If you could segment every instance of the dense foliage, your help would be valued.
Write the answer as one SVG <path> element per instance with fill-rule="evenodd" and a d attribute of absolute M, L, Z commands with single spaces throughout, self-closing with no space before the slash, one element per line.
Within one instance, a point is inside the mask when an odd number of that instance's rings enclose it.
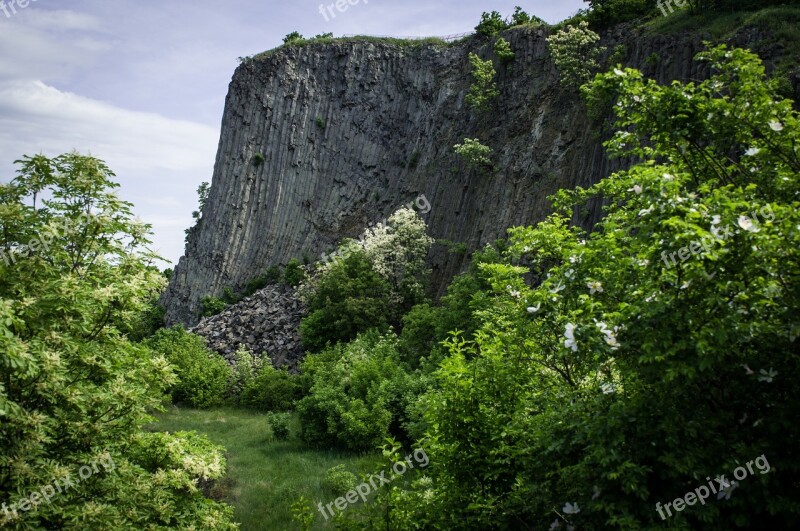
<path fill-rule="evenodd" d="M 178 380 L 171 390 L 173 400 L 178 403 L 182 403 L 201 408 L 219 405 L 224 401 L 232 376 L 231 368 L 227 361 L 207 347 L 203 338 L 189 333 L 179 326 L 169 329 L 162 329 L 146 341 L 146 345 L 155 353 L 165 357 L 175 370 Z"/>
<path fill-rule="evenodd" d="M 309 315 L 302 321 L 300 331 L 304 346 L 311 351 L 320 351 L 327 343 L 352 340 L 358 333 L 372 329 L 387 330 L 389 325 L 400 325 L 403 314 L 424 298 L 428 271 L 425 261 L 432 239 L 426 235 L 426 224 L 412 209 L 402 208 L 389 218 L 387 225 L 380 224 L 366 231 L 359 240 L 345 240 L 331 262 L 319 265 L 316 274 L 306 287 L 311 293 L 309 297 Z"/>
<path fill-rule="evenodd" d="M 712 65 L 713 76 L 706 82 L 660 86 L 630 68 L 600 75 L 585 91 L 591 105 L 614 101 L 616 136 L 606 144 L 611 153 L 642 161 L 587 190 L 561 191 L 556 198 L 557 212 L 539 226 L 511 229 L 511 247 L 498 262 L 479 265 L 491 287 L 489 304 L 475 312 L 481 326 L 472 338 L 457 334 L 446 343 L 449 354 L 436 374 L 437 384 L 422 400 L 429 436 L 422 441 L 433 464 L 425 477 L 405 487 L 387 487 L 390 500 L 379 518 L 400 529 L 443 528 L 496 529 L 536 527 L 602 529 L 766 527 L 788 529 L 798 526 L 797 461 L 794 457 L 800 389 L 795 341 L 798 336 L 800 220 L 798 193 L 800 130 L 792 102 L 779 100 L 758 58 L 748 52 L 719 47 L 698 57 Z M 738 466 L 745 474 L 704 503 L 660 513 L 656 510 L 722 474 L 731 481 Z M 573 209 L 599 195 L 607 201 L 606 217 L 591 235 L 569 225 Z M 771 465 L 746 474 L 757 457 Z"/>
<path fill-rule="evenodd" d="M 495 78 L 496 72 L 491 59 L 483 60 L 476 54 L 470 53 L 468 57 L 471 68 L 471 73 L 473 80 L 468 93 L 465 97 L 465 102 L 474 110 L 480 112 L 484 112 L 488 110 L 499 95 Z"/>
<path fill-rule="evenodd" d="M 220 449 L 193 434 L 151 434 L 142 429 L 176 378 L 167 359 L 129 341 L 125 336 L 165 281 L 152 264 L 155 257 L 147 250 L 149 227 L 134 220 L 130 204 L 117 198 L 112 173 L 100 160 L 72 153 L 53 158 L 39 155 L 18 160 L 18 176 L 8 184 L 0 185 L 0 247 L 6 254 L 0 264 L 0 502 L 4 504 L 0 524 L 16 529 L 173 529 L 178 528 L 233 529 L 231 508 L 203 498 L 196 482 L 221 477 L 226 466 Z"/>
<path fill-rule="evenodd" d="M 408 428 L 408 407 L 424 388 L 424 380 L 415 377 L 400 363 L 396 336 L 391 335 L 381 336 L 375 330 L 361 336 L 349 343 L 336 345 L 320 355 L 322 359 L 318 366 L 312 368 L 313 377 L 309 395 L 300 401 L 297 408 L 301 418 L 303 439 L 313 445 L 332 445 L 352 449 L 375 449 L 390 433 L 403 434 Z M 313 357 L 308 363 L 315 364 Z"/>

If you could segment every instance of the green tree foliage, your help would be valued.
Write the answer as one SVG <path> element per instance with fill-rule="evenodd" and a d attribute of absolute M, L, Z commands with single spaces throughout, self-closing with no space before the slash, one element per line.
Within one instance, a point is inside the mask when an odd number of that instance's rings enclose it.
<path fill-rule="evenodd" d="M 354 450 L 371 450 L 377 447 L 389 433 L 402 434 L 408 423 L 407 408 L 424 388 L 424 381 L 411 375 L 400 363 L 397 348 L 397 338 L 393 335 L 380 336 L 376 331 L 371 331 L 346 344 L 340 344 L 330 348 L 329 352 L 322 354 L 329 359 L 314 371 L 310 394 L 300 401 L 297 408 L 300 415 L 303 439 L 310 444 L 326 446 L 331 445 Z"/>
<path fill-rule="evenodd" d="M 319 266 L 315 277 L 310 280 L 309 314 L 301 323 L 300 331 L 304 346 L 311 351 L 321 351 L 326 344 L 354 339 L 358 333 L 374 328 L 385 331 L 391 325 L 399 326 L 403 314 L 424 298 L 425 287 L 429 273 L 425 260 L 433 240 L 427 236 L 425 222 L 412 210 L 404 207 L 393 214 L 385 226 L 381 224 L 365 231 L 360 240 L 346 240 L 340 247 L 333 262 Z"/>
<path fill-rule="evenodd" d="M 208 349 L 203 338 L 187 332 L 181 327 L 160 330 L 151 338 L 146 341 L 146 345 L 156 354 L 165 357 L 175 370 L 178 380 L 172 389 L 173 400 L 178 403 L 185 403 L 194 407 L 203 408 L 219 405 L 224 402 L 229 383 L 232 377 L 232 369 L 225 359 Z"/>
<path fill-rule="evenodd" d="M 537 17 L 533 17 L 526 12 L 519 6 L 515 6 L 514 14 L 513 12 L 512 17 L 512 25 L 523 25 L 528 24 L 534 21 Z"/>
<path fill-rule="evenodd" d="M 285 441 L 289 439 L 290 433 L 290 421 L 291 417 L 289 413 L 281 412 L 270 412 L 267 416 L 267 422 L 274 438 L 280 441 Z"/>
<path fill-rule="evenodd" d="M 490 108 L 492 103 L 499 95 L 495 78 L 496 73 L 491 59 L 487 60 L 481 60 L 479 56 L 473 53 L 469 53 L 469 59 L 473 80 L 468 93 L 465 97 L 466 103 L 476 111 L 481 112 L 485 112 Z"/>
<path fill-rule="evenodd" d="M 453 149 L 470 168 L 481 170 L 486 170 L 492 168 L 492 163 L 490 157 L 492 153 L 492 149 L 488 146 L 482 144 L 479 139 L 473 139 L 465 138 L 462 144 L 456 144 Z"/>
<path fill-rule="evenodd" d="M 371 263 L 364 250 L 353 250 L 344 258 L 335 262 L 321 277 L 317 283 L 315 292 L 309 301 L 309 315 L 301 321 L 300 332 L 304 347 L 311 351 L 320 351 L 328 344 L 352 340 L 359 332 L 373 328 L 384 330 L 388 328 L 390 314 L 392 313 L 389 300 L 390 287 L 388 281 L 374 270 Z"/>
<path fill-rule="evenodd" d="M 292 409 L 296 401 L 300 398 L 301 388 L 298 377 L 290 374 L 286 368 L 276 369 L 266 360 L 251 379 L 244 385 L 240 402 L 244 406 L 261 411 L 270 412 L 285 412 Z"/>
<path fill-rule="evenodd" d="M 188 245 L 188 240 L 190 233 L 199 227 L 202 219 L 202 214 L 205 208 L 206 203 L 207 203 L 210 190 L 210 186 L 208 182 L 202 182 L 197 189 L 198 199 L 198 210 L 192 211 L 192 217 L 195 221 L 194 227 L 185 230 L 185 241 Z"/>
<path fill-rule="evenodd" d="M 200 317 L 209 317 L 217 315 L 226 309 L 230 305 L 226 302 L 218 297 L 209 296 L 201 298 L 201 306 Z"/>
<path fill-rule="evenodd" d="M 584 91 L 590 104 L 614 96 L 617 134 L 606 145 L 613 154 L 641 162 L 585 190 L 561 191 L 555 201 L 557 212 L 538 226 L 512 229 L 506 262 L 481 265 L 491 286 L 491 304 L 478 312 L 482 325 L 473 338 L 454 336 L 447 345 L 450 354 L 437 374 L 438 386 L 423 399 L 429 433 L 425 448 L 432 463 L 429 480 L 394 493 L 393 503 L 381 517 L 396 527 L 493 529 L 574 526 L 578 529 L 731 528 L 793 529 L 799 524 L 796 480 L 800 465 L 795 457 L 800 401 L 797 354 L 800 260 L 799 158 L 800 120 L 792 102 L 778 99 L 759 59 L 749 52 L 717 47 L 697 57 L 711 65 L 712 78 L 702 82 L 661 86 L 631 68 L 600 75 Z M 704 504 L 696 503 L 662 521 L 656 509 L 722 474 L 732 481 L 734 471 L 761 456 L 769 462 L 770 472 L 758 468 Z M 574 208 L 598 196 L 608 204 L 604 219 L 590 235 L 569 224 Z M 530 285 L 528 274 L 542 279 Z"/>
<path fill-rule="evenodd" d="M 299 285 L 306 277 L 305 271 L 298 259 L 291 259 L 284 270 L 282 281 L 285 285 L 295 287 Z"/>
<path fill-rule="evenodd" d="M 582 21 L 576 26 L 569 26 L 563 29 L 547 38 L 548 47 L 561 76 L 561 84 L 566 88 L 577 89 L 582 85 L 589 81 L 594 74 L 599 68 L 598 58 L 603 52 L 603 48 L 597 45 L 600 39 L 598 34 L 589 29 L 588 22 Z"/>
<path fill-rule="evenodd" d="M 102 161 L 75 153 L 50 158 L 39 155 L 18 160 L 18 176 L 9 183 L 0 185 L 0 250 L 15 251 L 14 260 L 0 260 L 0 500 L 8 510 L 0 513 L 0 526 L 15 529 L 171 529 L 178 528 L 233 529 L 231 508 L 205 499 L 195 486 L 199 480 L 222 477 L 226 465 L 220 449 L 199 436 L 188 434 L 154 434 L 142 430 L 176 378 L 165 358 L 129 341 L 124 334 L 163 286 L 164 279 L 151 265 L 155 257 L 147 250 L 149 227 L 134 220 L 131 204 L 118 198 L 112 172 Z M 70 475 L 74 486 L 56 494 L 46 504 L 39 494 L 45 485 L 64 482 Z M 78 483 L 74 482 L 93 462 L 105 464 Z"/>
<path fill-rule="evenodd" d="M 479 23 L 475 28 L 476 32 L 480 35 L 488 37 L 494 37 L 509 27 L 500 13 L 496 11 L 484 12 Z"/>
<path fill-rule="evenodd" d="M 500 64 L 504 65 L 504 66 L 509 64 L 515 59 L 515 54 L 512 50 L 509 42 L 502 38 L 498 38 L 495 44 L 494 49 L 495 53 L 498 57 Z"/>
<path fill-rule="evenodd" d="M 606 28 L 612 25 L 637 19 L 654 12 L 657 4 L 657 0 L 583 0 L 590 5 L 590 10 L 588 14 L 588 20 L 592 27 L 599 28 Z M 686 0 L 685 5 L 688 7 L 690 0 Z M 681 9 L 677 5 L 671 9 Z"/>
<path fill-rule="evenodd" d="M 298 42 L 305 40 L 304 39 L 303 35 L 296 31 L 293 31 L 285 36 L 283 39 L 283 44 L 292 44 Z"/>
<path fill-rule="evenodd" d="M 234 362 L 230 372 L 227 393 L 227 398 L 229 402 L 241 405 L 243 402 L 243 396 L 246 389 L 251 388 L 256 377 L 262 369 L 263 360 L 255 356 L 243 346 L 241 346 L 234 355 Z"/>

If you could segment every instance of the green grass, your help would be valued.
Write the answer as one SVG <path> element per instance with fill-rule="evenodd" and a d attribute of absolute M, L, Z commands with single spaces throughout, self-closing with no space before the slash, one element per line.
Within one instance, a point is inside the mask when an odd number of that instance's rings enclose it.
<path fill-rule="evenodd" d="M 329 468 L 342 464 L 353 473 L 377 470 L 381 466 L 379 453 L 363 455 L 310 448 L 298 440 L 299 422 L 295 416 L 292 420 L 290 441 L 274 441 L 267 424 L 265 415 L 231 408 L 200 410 L 173 407 L 157 416 L 158 421 L 149 427 L 153 431 L 196 431 L 206 435 L 212 442 L 225 446 L 228 469 L 227 476 L 211 491 L 215 498 L 231 503 L 235 510 L 235 516 L 243 531 L 271 529 L 282 530 L 300 529 L 291 519 L 291 504 L 302 495 L 316 503 L 328 504 L 339 495 L 322 488 L 322 479 Z M 319 512 L 315 511 L 316 520 L 312 529 L 325 529 L 326 524 Z"/>
<path fill-rule="evenodd" d="M 257 60 L 268 57 L 285 48 L 306 46 L 311 45 L 350 42 L 371 42 L 395 45 L 401 47 L 420 47 L 425 45 L 448 46 L 464 40 L 470 38 L 469 36 L 450 43 L 439 38 L 433 37 L 414 39 L 405 39 L 386 37 L 362 36 L 354 36 L 352 37 L 337 37 L 313 38 L 296 40 L 273 49 L 255 55 L 252 59 Z"/>

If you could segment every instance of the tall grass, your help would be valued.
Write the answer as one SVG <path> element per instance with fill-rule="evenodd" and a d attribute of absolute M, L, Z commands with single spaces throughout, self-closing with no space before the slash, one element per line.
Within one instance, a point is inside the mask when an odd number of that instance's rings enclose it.
<path fill-rule="evenodd" d="M 328 469 L 341 464 L 357 475 L 361 472 L 373 472 L 380 467 L 380 456 L 377 451 L 373 454 L 355 454 L 332 450 L 310 448 L 298 440 L 299 423 L 296 417 L 292 419 L 290 440 L 281 442 L 274 440 L 268 426 L 265 415 L 236 409 L 224 408 L 209 410 L 196 410 L 173 407 L 166 412 L 158 415 L 158 421 L 150 426 L 151 431 L 196 431 L 205 435 L 215 443 L 225 446 L 228 465 L 228 475 L 211 489 L 212 497 L 233 504 L 235 516 L 243 531 L 300 529 L 292 520 L 290 508 L 293 502 L 302 495 L 316 503 L 327 504 L 341 494 L 331 493 L 322 486 L 322 479 Z M 316 511 L 317 520 L 312 529 L 328 528 L 322 516 Z"/>

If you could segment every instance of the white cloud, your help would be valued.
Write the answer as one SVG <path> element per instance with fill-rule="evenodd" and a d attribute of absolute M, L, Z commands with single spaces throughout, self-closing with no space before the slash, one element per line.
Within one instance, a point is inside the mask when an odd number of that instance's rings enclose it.
<path fill-rule="evenodd" d="M 195 209 L 197 200 L 194 191 L 200 181 L 211 179 L 219 134 L 211 127 L 186 121 L 168 119 L 153 113 L 135 112 L 59 90 L 38 81 L 10 81 L 0 83 L 0 167 L 3 177 L 12 175 L 12 161 L 24 155 L 40 153 L 52 156 L 73 150 L 94 155 L 108 163 L 122 186 L 121 196 L 137 205 L 137 213 L 147 222 L 153 224 L 156 235 L 155 243 L 170 261 L 176 260 L 182 248 L 183 230 L 191 224 L 190 212 Z"/>

